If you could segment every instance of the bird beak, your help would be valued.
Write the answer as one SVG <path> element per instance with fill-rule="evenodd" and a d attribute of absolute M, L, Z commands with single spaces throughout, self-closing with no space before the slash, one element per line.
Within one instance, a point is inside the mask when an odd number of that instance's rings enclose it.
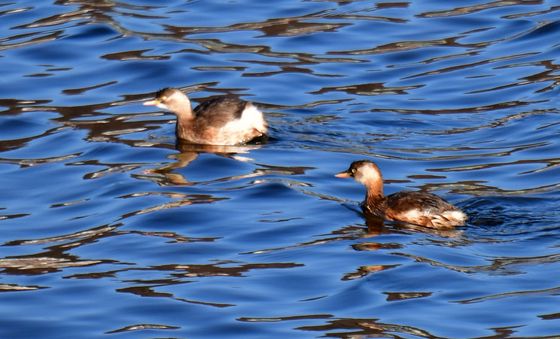
<path fill-rule="evenodd" d="M 342 171 L 344 172 L 337 173 L 335 176 L 335 177 L 340 178 L 350 178 L 352 174 L 347 171 Z"/>
<path fill-rule="evenodd" d="M 148 101 L 147 101 L 142 104 L 145 106 L 158 106 L 160 103 L 160 101 L 156 99 Z"/>

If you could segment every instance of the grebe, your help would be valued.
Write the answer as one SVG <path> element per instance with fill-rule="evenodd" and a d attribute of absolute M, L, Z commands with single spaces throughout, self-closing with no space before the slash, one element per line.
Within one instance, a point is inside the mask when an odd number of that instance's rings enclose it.
<path fill-rule="evenodd" d="M 177 138 L 194 144 L 217 145 L 237 145 L 246 143 L 256 138 L 266 136 L 268 127 L 263 115 L 253 104 L 233 96 L 224 96 L 213 98 L 201 103 L 193 111 L 189 98 L 180 90 L 173 88 L 165 88 L 156 93 L 156 99 L 142 103 L 146 106 L 155 106 L 173 112 L 177 116 L 176 131 Z"/>
<path fill-rule="evenodd" d="M 357 181 L 365 185 L 367 190 L 365 199 L 362 204 L 362 208 L 365 214 L 371 215 L 382 218 L 386 220 L 398 221 L 433 228 L 450 228 L 463 225 L 467 219 L 466 214 L 459 209 L 438 196 L 430 193 L 414 191 L 402 191 L 386 196 L 383 194 L 383 179 L 380 171 L 376 164 L 368 160 L 354 161 L 348 169 L 335 175 L 337 178 L 353 178 Z"/>

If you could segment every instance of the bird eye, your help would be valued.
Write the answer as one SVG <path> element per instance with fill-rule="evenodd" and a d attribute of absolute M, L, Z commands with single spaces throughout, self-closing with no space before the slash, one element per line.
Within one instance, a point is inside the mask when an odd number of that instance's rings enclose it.
<path fill-rule="evenodd" d="M 355 174 L 356 173 L 356 169 L 354 168 L 352 168 L 351 171 L 352 174 Z"/>

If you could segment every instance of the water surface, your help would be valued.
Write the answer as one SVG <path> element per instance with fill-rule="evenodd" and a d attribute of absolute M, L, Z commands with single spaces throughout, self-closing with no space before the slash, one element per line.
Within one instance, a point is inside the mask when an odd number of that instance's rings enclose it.
<path fill-rule="evenodd" d="M 0 336 L 4 338 L 483 338 L 552 338 L 560 336 L 559 271 L 560 252 L 558 91 L 560 47 L 559 4 L 553 1 L 430 1 L 392 2 L 348 1 L 100 1 L 1 1 L 0 67 L 2 88 L 0 99 L 0 292 Z M 236 94 L 261 106 L 273 129 L 269 143 L 222 149 L 175 145 L 173 115 L 140 105 L 160 88 L 169 86 L 181 88 L 196 102 L 218 94 Z M 332 176 L 357 159 L 374 159 L 385 173 L 387 194 L 404 189 L 421 189 L 437 193 L 464 209 L 471 218 L 466 226 L 451 232 L 368 223 L 358 211 L 364 188 Z"/>

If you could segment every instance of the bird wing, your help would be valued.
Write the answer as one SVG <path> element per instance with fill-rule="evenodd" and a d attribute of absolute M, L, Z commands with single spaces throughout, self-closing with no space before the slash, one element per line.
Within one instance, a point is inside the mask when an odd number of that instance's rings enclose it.
<path fill-rule="evenodd" d="M 405 213 L 411 210 L 418 210 L 419 213 L 424 214 L 428 214 L 439 213 L 448 210 L 456 209 L 454 207 L 442 198 L 436 195 L 427 192 L 409 191 L 401 191 L 387 196 L 387 205 L 396 213 Z"/>
<path fill-rule="evenodd" d="M 193 110 L 196 117 L 197 123 L 203 126 L 215 128 L 219 128 L 232 121 L 238 119 L 240 119 L 247 104 L 247 102 L 233 96 L 224 96 L 220 97 L 212 98 L 201 103 Z"/>

